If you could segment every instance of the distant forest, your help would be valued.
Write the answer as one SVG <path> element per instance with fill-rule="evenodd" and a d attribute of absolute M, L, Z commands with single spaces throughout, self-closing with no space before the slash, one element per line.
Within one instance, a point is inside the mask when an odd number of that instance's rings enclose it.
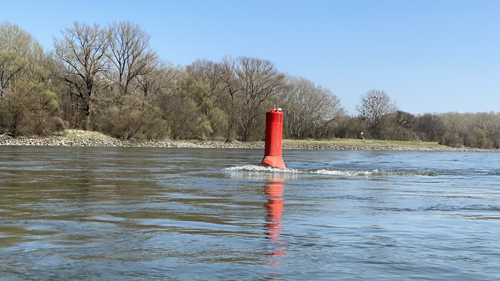
<path fill-rule="evenodd" d="M 299 139 L 360 138 L 362 131 L 365 138 L 394 140 L 429 141 L 455 147 L 499 148 L 500 144 L 500 114 L 496 112 L 466 113 L 430 113 L 416 115 L 400 110 L 383 90 L 369 90 L 361 94 L 355 115 L 349 115 L 341 105 L 340 99 L 328 89 L 314 83 L 306 78 L 280 73 L 271 61 L 252 57 L 225 57 L 218 61 L 199 59 L 187 66 L 177 66 L 159 57 L 150 45 L 150 35 L 137 24 L 126 21 L 110 23 L 107 27 L 76 22 L 63 31 L 54 41 L 52 51 L 48 52 L 27 32 L 7 22 L 0 25 L 0 133 L 15 136 L 48 136 L 69 128 L 97 131 L 121 139 L 203 139 L 227 141 L 248 141 L 263 140 L 265 133 L 265 111 L 279 106 L 284 112 L 284 138 Z"/>

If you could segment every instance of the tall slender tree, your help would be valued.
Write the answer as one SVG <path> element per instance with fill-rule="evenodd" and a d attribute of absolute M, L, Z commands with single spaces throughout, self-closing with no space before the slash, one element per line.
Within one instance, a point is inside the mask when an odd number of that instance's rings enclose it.
<path fill-rule="evenodd" d="M 138 25 L 128 21 L 122 22 L 113 22 L 109 28 L 110 33 L 109 50 L 107 54 L 112 64 L 112 71 L 109 72 L 116 77 L 112 78 L 112 83 L 118 87 L 120 95 L 124 95 L 129 94 L 139 86 L 137 83 L 134 85 L 133 81 L 156 70 L 153 63 L 157 60 L 156 52 L 151 49 L 149 42 L 151 36 Z M 136 86 L 132 90 L 131 86 Z"/>
<path fill-rule="evenodd" d="M 60 66 L 62 72 L 60 77 L 67 83 L 69 92 L 74 107 L 83 113 L 84 117 L 84 124 L 75 124 L 76 127 L 82 127 L 88 130 L 92 130 L 92 120 L 95 113 L 98 96 L 99 91 L 106 86 L 101 83 L 104 75 L 109 69 L 109 61 L 107 55 L 107 51 L 109 44 L 109 33 L 107 29 L 100 28 L 98 24 L 91 26 L 74 21 L 73 27 L 65 29 L 62 33 L 62 39 L 54 39 L 55 54 Z"/>

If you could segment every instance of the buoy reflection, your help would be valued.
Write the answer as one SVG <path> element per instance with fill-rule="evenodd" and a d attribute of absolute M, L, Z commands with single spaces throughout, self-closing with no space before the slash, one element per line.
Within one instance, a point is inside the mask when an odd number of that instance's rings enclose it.
<path fill-rule="evenodd" d="M 268 257 L 267 264 L 274 267 L 279 267 L 280 265 L 282 256 L 286 255 L 287 251 L 283 241 L 280 240 L 280 232 L 283 227 L 282 217 L 283 209 L 283 196 L 282 198 L 283 191 L 284 179 L 278 178 L 280 179 L 266 179 L 265 194 L 268 202 L 264 204 L 267 211 L 265 229 L 266 236 L 272 243 Z"/>

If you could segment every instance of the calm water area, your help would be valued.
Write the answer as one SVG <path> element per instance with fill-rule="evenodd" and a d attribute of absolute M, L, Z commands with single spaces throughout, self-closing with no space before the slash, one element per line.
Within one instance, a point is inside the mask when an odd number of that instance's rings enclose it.
<path fill-rule="evenodd" d="M 0 280 L 500 280 L 500 154 L 476 152 L 428 152 L 283 150 L 283 157 L 288 169 L 283 171 L 258 166 L 263 156 L 263 150 L 55 147 L 25 147 L 3 146 L 0 150 Z"/>

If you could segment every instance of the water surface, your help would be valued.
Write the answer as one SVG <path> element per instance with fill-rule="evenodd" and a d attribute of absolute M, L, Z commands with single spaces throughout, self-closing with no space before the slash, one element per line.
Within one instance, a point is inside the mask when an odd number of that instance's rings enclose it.
<path fill-rule="evenodd" d="M 0 280 L 155 280 L 484 280 L 500 280 L 500 231 L 500 162 L 496 153 L 348 151 L 306 151 L 284 150 L 284 159 L 288 169 L 283 171 L 255 166 L 262 158 L 263 150 L 50 147 L 0 147 Z"/>

